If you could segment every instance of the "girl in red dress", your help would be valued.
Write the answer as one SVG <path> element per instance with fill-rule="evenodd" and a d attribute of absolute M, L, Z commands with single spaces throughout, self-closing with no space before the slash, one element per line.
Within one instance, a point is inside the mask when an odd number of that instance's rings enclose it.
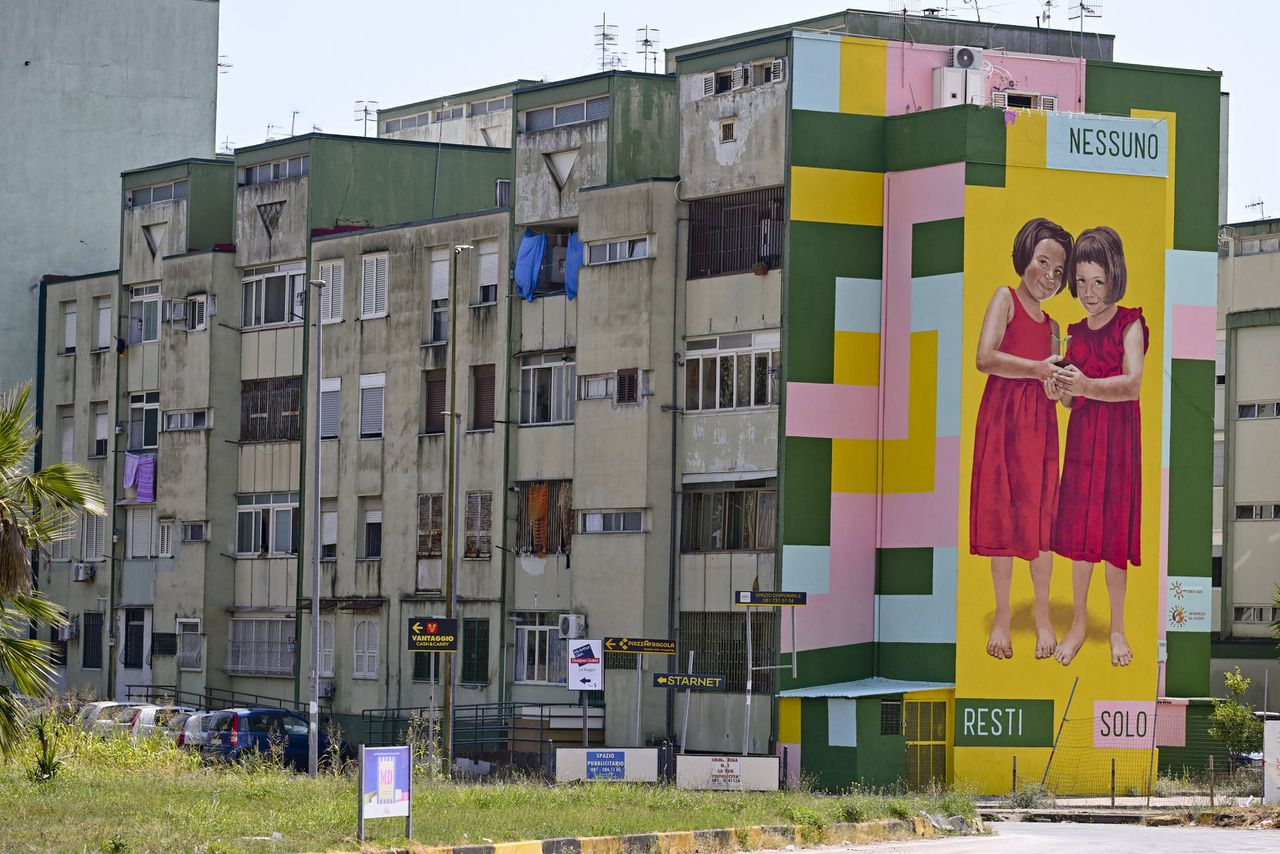
<path fill-rule="evenodd" d="M 1124 612 L 1128 565 L 1140 566 L 1141 452 L 1139 393 L 1149 334 L 1141 310 L 1117 305 L 1126 290 L 1126 269 L 1121 238 L 1112 228 L 1101 226 L 1081 233 L 1071 256 L 1071 293 L 1079 298 L 1087 318 L 1070 326 L 1067 364 L 1058 367 L 1045 385 L 1047 394 L 1071 410 L 1052 543 L 1054 552 L 1073 560 L 1073 623 L 1057 647 L 1055 657 L 1066 666 L 1074 657 L 1085 639 L 1088 591 L 1095 563 L 1104 562 L 1110 609 L 1110 642 L 1113 666 L 1126 666 L 1133 658 L 1125 635 Z"/>
<path fill-rule="evenodd" d="M 1053 656 L 1057 641 L 1049 614 L 1049 587 L 1052 569 L 1050 533 L 1058 486 L 1058 439 L 1055 403 L 1046 396 L 1047 382 L 1055 371 L 1057 326 L 1040 305 L 1063 289 L 1066 264 L 1072 249 L 1072 237 L 1060 226 L 1040 217 L 1025 223 L 1015 239 L 1012 263 L 1021 280 L 1017 288 L 1003 287 L 995 292 L 987 309 L 978 343 L 976 367 L 988 376 L 976 421 L 970 508 L 970 553 L 990 556 L 996 609 L 986 652 L 996 659 L 1012 658 L 1010 595 L 1014 556 L 1029 561 L 1035 595 L 1036 659 Z"/>

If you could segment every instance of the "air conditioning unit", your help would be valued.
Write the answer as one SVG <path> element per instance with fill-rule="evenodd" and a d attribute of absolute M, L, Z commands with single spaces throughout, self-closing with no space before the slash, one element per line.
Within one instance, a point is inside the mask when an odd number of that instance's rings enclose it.
<path fill-rule="evenodd" d="M 169 318 L 171 322 L 185 321 L 187 316 L 187 299 L 174 299 L 169 302 Z"/>
<path fill-rule="evenodd" d="M 984 61 L 982 49 L 965 46 L 953 46 L 950 51 L 948 62 L 949 66 L 964 69 L 981 69 Z"/>
<path fill-rule="evenodd" d="M 95 565 L 81 562 L 73 564 L 72 569 L 72 581 L 79 582 L 87 582 L 92 581 L 95 575 L 96 569 Z"/>
<path fill-rule="evenodd" d="M 574 639 L 583 637 L 586 629 L 586 622 L 585 615 L 574 613 L 560 613 L 559 618 L 559 639 Z"/>
<path fill-rule="evenodd" d="M 321 699 L 333 699 L 335 688 L 332 679 L 320 679 L 318 685 L 318 694 Z"/>
<path fill-rule="evenodd" d="M 58 629 L 58 640 L 64 642 L 74 640 L 78 638 L 79 631 L 78 620 L 72 617 L 72 620 Z"/>

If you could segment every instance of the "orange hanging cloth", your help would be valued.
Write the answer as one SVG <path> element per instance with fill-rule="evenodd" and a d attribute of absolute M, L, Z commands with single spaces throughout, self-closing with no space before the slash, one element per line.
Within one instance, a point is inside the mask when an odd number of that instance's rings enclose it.
<path fill-rule="evenodd" d="M 540 558 L 545 556 L 547 552 L 549 487 L 546 482 L 536 482 L 531 485 L 528 504 L 529 524 L 532 537 L 532 551 Z"/>

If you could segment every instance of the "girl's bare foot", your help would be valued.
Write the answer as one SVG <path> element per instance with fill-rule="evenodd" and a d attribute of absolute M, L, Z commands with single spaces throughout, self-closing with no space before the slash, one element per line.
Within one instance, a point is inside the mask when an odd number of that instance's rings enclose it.
<path fill-rule="evenodd" d="M 1132 662 L 1133 657 L 1131 649 L 1123 632 L 1112 631 L 1110 635 L 1110 641 L 1112 653 L 1112 663 L 1116 666 L 1126 666 Z"/>
<path fill-rule="evenodd" d="M 1063 638 L 1057 643 L 1054 656 L 1062 665 L 1069 665 L 1079 650 L 1085 638 L 1085 624 L 1073 622 L 1072 626 Z"/>
<path fill-rule="evenodd" d="M 1042 618 L 1038 615 L 1036 619 L 1037 643 L 1035 654 L 1035 659 L 1046 659 L 1054 656 L 1057 645 L 1057 638 L 1051 622 L 1047 616 Z"/>
<path fill-rule="evenodd" d="M 987 647 L 987 653 L 995 659 L 1009 659 L 1013 657 L 1013 652 L 1010 628 L 1010 621 L 1007 615 L 1001 618 L 998 614 L 994 621 Z"/>

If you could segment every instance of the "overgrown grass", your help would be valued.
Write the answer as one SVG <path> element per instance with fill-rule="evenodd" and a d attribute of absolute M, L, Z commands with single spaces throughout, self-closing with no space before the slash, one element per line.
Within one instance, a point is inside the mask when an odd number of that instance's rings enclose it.
<path fill-rule="evenodd" d="M 4 852 L 199 852 L 205 854 L 355 850 L 356 784 L 354 776 L 326 774 L 315 780 L 280 769 L 268 754 L 243 767 L 205 767 L 196 756 L 157 739 L 135 744 L 124 738 L 103 740 L 64 726 L 55 733 L 62 765 L 52 780 L 37 780 L 28 771 L 41 749 L 34 737 L 26 751 L 0 765 L 0 838 Z M 835 822 L 911 816 L 925 810 L 946 815 L 975 816 L 972 798 L 965 792 L 936 792 L 919 795 L 861 790 L 837 796 L 809 792 L 761 793 L 693 792 L 668 787 L 602 783 L 549 787 L 533 781 L 470 785 L 424 780 L 414 791 L 415 841 L 421 845 L 495 842 L 577 835 L 604 835 L 772 824 L 800 824 L 817 832 Z M 403 846 L 403 824 L 394 818 L 370 822 L 368 845 Z"/>

